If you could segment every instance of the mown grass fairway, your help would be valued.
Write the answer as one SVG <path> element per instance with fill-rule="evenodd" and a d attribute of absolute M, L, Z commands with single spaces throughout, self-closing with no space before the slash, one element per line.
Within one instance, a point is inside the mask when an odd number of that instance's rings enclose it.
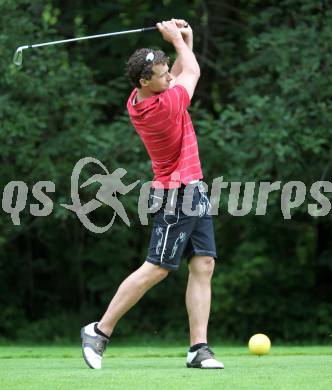
<path fill-rule="evenodd" d="M 52 389 L 87 390 L 133 389 L 138 390 L 182 390 L 186 389 L 229 390 L 247 389 L 252 390 L 262 389 L 285 390 L 305 389 L 312 390 L 332 390 L 332 347 L 272 347 L 269 355 L 261 357 L 251 356 L 246 347 L 214 347 L 215 355 L 225 363 L 225 370 L 211 370 L 189 369 L 185 368 L 185 359 L 186 347 L 142 346 L 115 346 L 110 345 L 105 356 L 103 369 L 98 371 L 89 369 L 81 357 L 81 351 L 79 346 L 68 347 L 52 346 L 0 346 L 0 388 L 6 390 Z"/>

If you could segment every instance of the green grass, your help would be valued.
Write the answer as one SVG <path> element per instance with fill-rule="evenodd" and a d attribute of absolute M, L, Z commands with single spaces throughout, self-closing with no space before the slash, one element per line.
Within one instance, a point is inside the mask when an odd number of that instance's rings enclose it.
<path fill-rule="evenodd" d="M 102 370 L 92 370 L 86 367 L 81 355 L 80 346 L 8 346 L 0 346 L 0 388 L 6 390 L 52 389 L 71 390 L 101 390 L 105 389 L 136 390 L 183 390 L 187 389 L 212 390 L 264 389 L 283 390 L 309 390 L 332 389 L 332 346 L 288 347 L 273 347 L 268 355 L 261 357 L 250 355 L 246 347 L 214 347 L 215 354 L 225 363 L 225 370 L 211 370 L 189 369 L 185 367 L 186 346 L 126 346 L 110 345 L 106 353 Z"/>

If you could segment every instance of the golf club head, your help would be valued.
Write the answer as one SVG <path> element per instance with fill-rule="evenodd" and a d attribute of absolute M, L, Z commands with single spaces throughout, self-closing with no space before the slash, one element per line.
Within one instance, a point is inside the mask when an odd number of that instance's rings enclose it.
<path fill-rule="evenodd" d="M 13 60 L 14 64 L 18 66 L 21 66 L 23 61 L 23 50 L 29 47 L 30 46 L 20 46 L 22 47 L 18 47 L 14 55 Z"/>

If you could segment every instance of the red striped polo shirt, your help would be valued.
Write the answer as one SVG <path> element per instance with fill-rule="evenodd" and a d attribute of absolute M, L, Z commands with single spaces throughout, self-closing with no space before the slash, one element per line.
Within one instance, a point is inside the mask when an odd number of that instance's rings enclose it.
<path fill-rule="evenodd" d="M 177 85 L 159 94 L 147 98 L 142 101 L 135 104 L 137 92 L 136 87 L 132 92 L 127 103 L 127 107 L 131 121 L 142 140 L 151 159 L 154 175 L 152 187 L 157 188 L 178 188 L 182 183 L 186 185 L 191 181 L 198 180 L 203 178 L 199 156 L 197 140 L 190 116 L 186 108 L 190 105 L 190 99 L 187 90 L 182 85 Z"/>

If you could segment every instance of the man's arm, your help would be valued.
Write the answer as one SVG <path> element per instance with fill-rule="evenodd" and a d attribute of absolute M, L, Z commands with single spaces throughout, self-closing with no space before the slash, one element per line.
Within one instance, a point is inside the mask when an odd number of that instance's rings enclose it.
<path fill-rule="evenodd" d="M 190 99 L 192 98 L 196 85 L 200 76 L 200 69 L 195 56 L 191 49 L 187 45 L 183 39 L 181 33 L 176 24 L 174 20 L 165 22 L 159 23 L 156 24 L 163 37 L 167 41 L 173 44 L 177 54 L 177 60 L 180 71 L 176 79 L 175 85 L 181 85 L 185 87 L 188 93 Z"/>
<path fill-rule="evenodd" d="M 186 44 L 191 51 L 193 50 L 193 33 L 191 28 L 185 20 L 179 19 L 171 19 L 174 20 L 181 33 L 183 39 Z M 177 76 L 181 73 L 182 69 L 179 61 L 178 60 L 178 56 L 177 56 L 174 62 L 170 72 L 173 77 L 171 84 L 172 87 L 175 84 Z"/>

